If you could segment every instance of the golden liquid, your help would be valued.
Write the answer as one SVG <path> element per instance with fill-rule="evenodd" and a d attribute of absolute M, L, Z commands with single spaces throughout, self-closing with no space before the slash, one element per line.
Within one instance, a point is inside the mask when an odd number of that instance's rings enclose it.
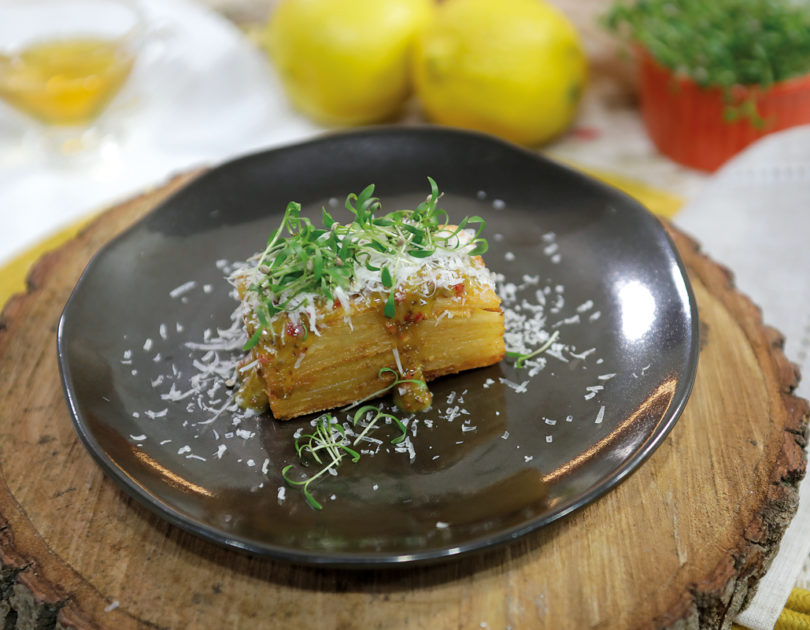
<path fill-rule="evenodd" d="M 0 97 L 18 109 L 45 123 L 56 125 L 79 125 L 88 123 L 98 116 L 121 88 L 130 72 L 133 64 L 133 57 L 124 50 L 119 42 L 93 38 L 72 38 L 45 42 L 33 45 L 14 57 L 0 57 Z"/>

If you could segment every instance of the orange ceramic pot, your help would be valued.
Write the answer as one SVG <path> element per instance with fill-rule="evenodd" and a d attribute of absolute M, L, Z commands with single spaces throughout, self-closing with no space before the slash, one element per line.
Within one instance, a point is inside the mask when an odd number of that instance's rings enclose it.
<path fill-rule="evenodd" d="M 745 147 L 766 134 L 803 124 L 810 124 L 810 74 L 778 83 L 765 90 L 756 86 L 739 86 L 732 91 L 733 104 L 738 105 L 753 97 L 762 123 L 759 127 L 746 115 L 730 123 L 724 116 L 728 105 L 724 91 L 719 88 L 702 88 L 690 79 L 673 76 L 671 71 L 654 61 L 650 55 L 643 51 L 639 54 L 641 111 L 644 123 L 651 138 L 660 151 L 679 163 L 701 170 L 713 171 Z"/>

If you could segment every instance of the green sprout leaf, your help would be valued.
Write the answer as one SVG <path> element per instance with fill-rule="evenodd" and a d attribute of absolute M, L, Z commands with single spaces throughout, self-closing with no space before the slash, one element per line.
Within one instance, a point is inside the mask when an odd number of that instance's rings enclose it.
<path fill-rule="evenodd" d="M 313 433 L 301 435 L 295 442 L 295 450 L 302 465 L 306 466 L 309 461 L 313 461 L 321 467 L 315 474 L 294 479 L 290 472 L 294 467 L 293 463 L 284 466 L 281 471 L 282 478 L 288 485 L 301 488 L 308 504 L 315 510 L 322 510 L 324 506 L 313 496 L 310 486 L 332 471 L 336 471 L 343 460 L 348 456 L 354 464 L 361 458 L 361 453 L 353 447 L 359 443 L 373 430 L 377 428 L 381 420 L 388 420 L 399 429 L 400 434 L 391 440 L 391 444 L 398 444 L 407 437 L 407 427 L 395 416 L 381 411 L 379 407 L 366 405 L 356 411 L 351 422 L 352 428 L 357 429 L 365 418 L 371 418 L 351 443 L 345 429 L 332 414 L 326 413 L 316 419 Z"/>
<path fill-rule="evenodd" d="M 388 266 L 382 268 L 381 273 L 381 282 L 385 288 L 392 288 L 393 282 Z"/>
<path fill-rule="evenodd" d="M 329 230 L 335 222 L 335 221 L 329 212 L 328 213 L 325 207 L 322 208 L 322 219 L 324 226 Z"/>
<path fill-rule="evenodd" d="M 507 351 L 505 354 L 507 358 L 516 360 L 515 365 L 515 369 L 523 369 L 525 361 L 541 354 L 549 349 L 559 336 L 559 331 L 554 331 L 547 341 L 541 345 L 541 347 L 529 353 L 522 353 L 511 351 Z"/>
<path fill-rule="evenodd" d="M 263 330 L 260 326 L 254 333 L 250 338 L 244 345 L 242 348 L 243 351 L 247 351 L 251 349 L 257 345 L 259 340 L 261 337 Z"/>
<path fill-rule="evenodd" d="M 396 313 L 395 295 L 395 291 L 392 287 L 392 289 L 388 296 L 384 309 L 384 316 L 390 319 L 394 318 Z"/>

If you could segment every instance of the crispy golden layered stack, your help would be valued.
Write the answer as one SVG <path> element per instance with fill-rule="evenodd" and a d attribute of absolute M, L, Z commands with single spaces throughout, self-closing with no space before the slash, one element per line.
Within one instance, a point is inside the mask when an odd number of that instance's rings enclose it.
<path fill-rule="evenodd" d="M 372 296 L 357 304 L 352 304 L 349 315 L 341 304 L 332 303 L 327 312 L 319 313 L 317 334 L 282 318 L 275 336 L 265 335 L 251 351 L 248 363 L 256 372 L 254 378 L 245 380 L 253 398 L 260 397 L 255 388 L 262 388 L 275 418 L 285 419 L 345 405 L 364 399 L 385 388 L 395 378 L 391 372 L 380 373 L 381 368 L 389 368 L 399 374 L 420 369 L 426 380 L 496 363 L 504 357 L 504 322 L 499 299 L 493 289 L 465 280 L 448 290 L 440 289 L 428 298 L 418 288 L 398 294 L 395 317 L 387 319 L 383 312 L 385 295 Z"/>

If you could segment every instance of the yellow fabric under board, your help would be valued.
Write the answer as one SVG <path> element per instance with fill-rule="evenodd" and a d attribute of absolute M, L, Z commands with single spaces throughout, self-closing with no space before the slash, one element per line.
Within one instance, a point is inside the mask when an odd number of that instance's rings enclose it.
<path fill-rule="evenodd" d="M 79 221 L 46 238 L 28 250 L 19 255 L 0 268 L 0 305 L 5 305 L 8 299 L 14 294 L 25 290 L 25 280 L 32 265 L 45 253 L 53 250 L 76 236 L 84 226 L 91 222 L 92 216 Z"/>
<path fill-rule="evenodd" d="M 13 294 L 25 290 L 25 279 L 32 264 L 45 252 L 55 249 L 75 236 L 82 227 L 88 223 L 88 218 L 49 237 L 0 268 L 0 305 L 4 305 Z M 672 217 L 683 202 L 679 197 L 626 177 L 610 173 L 576 166 L 581 170 L 600 180 L 616 187 L 637 199 L 651 211 L 665 217 Z"/>
<path fill-rule="evenodd" d="M 673 194 L 623 176 L 607 172 L 577 165 L 577 169 L 586 173 L 595 178 L 619 189 L 636 199 L 652 212 L 666 218 L 672 218 L 683 205 L 684 200 Z"/>

